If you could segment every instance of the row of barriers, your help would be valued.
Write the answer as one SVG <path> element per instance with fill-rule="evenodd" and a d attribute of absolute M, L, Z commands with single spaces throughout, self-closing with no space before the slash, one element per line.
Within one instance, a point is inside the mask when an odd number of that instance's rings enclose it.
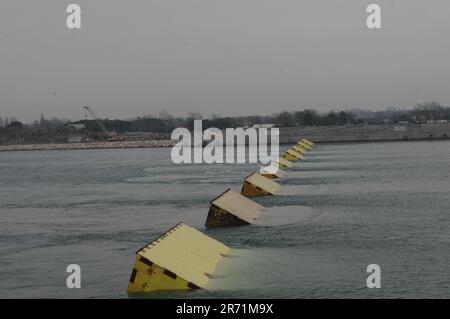
<path fill-rule="evenodd" d="M 147 245 L 137 251 L 127 290 L 129 294 L 139 294 L 161 290 L 189 290 L 203 288 L 214 275 L 215 270 L 220 261 L 228 256 L 231 248 L 193 228 L 181 222 Z M 241 193 L 228 189 L 211 202 L 205 224 L 206 227 L 218 227 L 241 226 L 253 224 L 261 217 L 264 207 L 248 198 L 251 197 L 276 195 L 280 190 L 281 186 L 273 180 L 285 177 L 285 170 L 293 166 L 293 161 L 302 160 L 307 152 L 313 148 L 314 143 L 306 139 L 302 139 L 294 146 L 288 149 L 276 163 L 262 168 L 260 172 L 255 172 L 245 178 L 242 186 Z"/>

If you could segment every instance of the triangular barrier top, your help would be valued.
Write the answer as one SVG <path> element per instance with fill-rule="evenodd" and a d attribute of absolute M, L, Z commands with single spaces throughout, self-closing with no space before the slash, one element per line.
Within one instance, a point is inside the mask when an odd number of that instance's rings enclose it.
<path fill-rule="evenodd" d="M 281 186 L 273 181 L 265 177 L 260 174 L 255 172 L 244 179 L 243 185 L 242 187 L 241 194 L 245 196 L 261 196 L 274 195 L 279 192 Z"/>
<path fill-rule="evenodd" d="M 292 149 L 287 149 L 285 153 L 283 158 L 290 161 L 294 161 L 301 160 L 303 159 L 303 155 L 296 151 Z"/>
<path fill-rule="evenodd" d="M 315 143 L 305 138 L 301 140 L 301 142 L 305 142 L 304 143 L 309 145 L 311 146 L 315 145 L 313 144 Z"/>
<path fill-rule="evenodd" d="M 308 151 L 306 149 L 297 144 L 293 146 L 292 149 L 300 153 L 300 154 L 304 154 Z"/>
<path fill-rule="evenodd" d="M 281 178 L 285 176 L 286 172 L 282 170 L 275 165 L 270 165 L 261 168 L 261 175 L 267 178 L 275 179 L 277 178 Z"/>
<path fill-rule="evenodd" d="M 299 141 L 296 145 L 301 147 L 307 150 L 311 150 L 312 148 L 311 146 L 305 143 L 300 141 L 300 143 Z"/>
<path fill-rule="evenodd" d="M 307 145 L 303 143 L 298 142 L 294 147 L 295 147 L 297 151 L 299 148 L 302 152 L 302 154 L 304 154 L 308 152 L 311 148 Z"/>
<path fill-rule="evenodd" d="M 280 168 L 289 168 L 293 166 L 293 163 L 283 158 L 279 158 L 276 163 L 276 167 L 277 166 Z"/>
<path fill-rule="evenodd" d="M 205 225 L 205 226 L 210 227 L 235 226 L 240 226 L 252 224 L 261 216 L 264 207 L 253 201 L 230 189 L 228 189 L 210 203 L 210 207 Z"/>
<path fill-rule="evenodd" d="M 137 252 L 134 266 L 128 286 L 128 293 L 141 293 L 159 290 L 187 290 L 199 288 L 204 288 L 215 270 L 217 265 L 221 260 L 231 249 L 227 246 L 205 235 L 199 231 L 183 223 L 180 223 L 167 232 Z"/>

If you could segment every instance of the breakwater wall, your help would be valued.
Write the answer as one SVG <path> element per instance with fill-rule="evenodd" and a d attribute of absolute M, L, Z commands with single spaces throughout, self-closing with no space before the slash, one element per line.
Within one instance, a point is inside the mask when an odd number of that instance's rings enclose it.
<path fill-rule="evenodd" d="M 450 137 L 450 123 L 428 124 L 419 124 L 410 123 L 406 124 L 370 124 L 331 126 L 324 126 L 310 127 L 306 126 L 284 127 L 280 127 L 280 143 L 284 144 L 289 143 L 293 143 L 302 138 L 307 138 L 315 142 L 323 143 L 336 142 L 357 142 L 380 141 L 436 140 L 439 139 L 446 139 Z"/>
<path fill-rule="evenodd" d="M 37 144 L 21 144 L 0 146 L 0 151 L 27 151 L 50 150 L 68 150 L 91 149 L 113 149 L 136 148 L 146 148 L 165 147 L 169 147 L 173 146 L 176 142 L 169 140 L 154 140 L 150 141 L 129 141 L 107 142 L 100 142 L 78 143 L 59 143 Z"/>

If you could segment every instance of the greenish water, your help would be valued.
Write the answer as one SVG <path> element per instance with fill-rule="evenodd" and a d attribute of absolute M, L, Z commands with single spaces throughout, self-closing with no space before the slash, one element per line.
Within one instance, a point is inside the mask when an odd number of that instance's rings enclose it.
<path fill-rule="evenodd" d="M 178 293 L 156 293 L 148 297 L 206 298 L 210 297 L 263 298 L 355 298 L 450 297 L 450 195 L 449 168 L 450 142 L 434 142 L 414 142 L 319 145 L 280 182 L 283 186 L 283 195 L 256 199 L 267 208 L 264 219 L 257 225 L 235 228 L 206 230 L 203 225 L 207 214 L 209 201 L 229 187 L 239 190 L 243 178 L 259 167 L 253 164 L 225 165 L 173 165 L 170 160 L 170 149 L 146 149 L 10 152 L 0 154 L 0 297 L 115 298 L 127 297 L 126 288 L 133 264 L 135 251 L 182 220 L 234 248 L 239 257 L 225 260 L 217 270 L 222 278 L 211 280 L 210 289 Z M 80 264 L 82 271 L 82 289 L 66 289 L 66 266 L 73 263 Z M 366 266 L 374 263 L 381 266 L 382 289 L 366 288 Z"/>

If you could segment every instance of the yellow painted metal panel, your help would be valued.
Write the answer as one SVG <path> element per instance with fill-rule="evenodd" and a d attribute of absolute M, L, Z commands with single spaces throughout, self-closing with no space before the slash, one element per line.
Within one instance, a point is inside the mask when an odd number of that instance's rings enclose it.
<path fill-rule="evenodd" d="M 213 274 L 217 265 L 222 258 L 222 254 L 226 254 L 231 248 L 207 236 L 195 229 L 183 223 L 181 223 L 176 226 L 150 244 L 138 251 L 137 254 L 147 259 L 161 267 L 168 270 L 187 281 L 195 284 L 200 287 L 204 287 L 209 279 L 208 274 Z"/>
<path fill-rule="evenodd" d="M 279 167 L 285 168 L 289 168 L 293 166 L 293 163 L 285 159 L 281 158 L 279 158 L 276 163 Z"/>
<path fill-rule="evenodd" d="M 267 192 L 271 194 L 275 194 L 279 192 L 281 186 L 275 182 L 265 177 L 260 174 L 255 172 L 246 178 L 245 177 L 245 181 L 258 187 Z"/>
<path fill-rule="evenodd" d="M 291 161 L 296 161 L 299 159 L 294 156 L 287 153 L 282 157 L 285 159 Z"/>
<path fill-rule="evenodd" d="M 150 292 L 160 290 L 188 290 L 193 289 L 189 282 L 178 276 L 169 276 L 165 273 L 165 269 L 157 265 L 146 260 L 142 260 L 141 256 L 137 255 L 131 277 L 128 286 L 127 292 L 131 294 Z"/>
<path fill-rule="evenodd" d="M 288 149 L 287 151 L 286 149 L 285 155 L 288 154 L 292 156 L 291 158 L 295 158 L 291 160 L 302 160 L 304 158 L 303 155 L 296 151 L 292 149 Z M 285 158 L 289 160 L 291 159 L 287 158 Z"/>
<path fill-rule="evenodd" d="M 315 143 L 311 141 L 305 138 L 300 141 L 303 142 L 311 146 L 315 145 L 313 144 Z"/>
<path fill-rule="evenodd" d="M 294 150 L 302 154 L 304 154 L 308 151 L 307 150 L 297 144 L 298 145 L 295 145 L 291 148 Z"/>
<path fill-rule="evenodd" d="M 212 203 L 218 207 L 232 214 L 249 223 L 254 223 L 256 219 L 260 217 L 264 208 L 263 206 L 253 201 L 230 189 L 224 193 L 213 201 Z"/>
<path fill-rule="evenodd" d="M 299 142 L 296 144 L 302 147 L 307 150 L 311 150 L 311 146 L 308 145 L 303 142 L 299 141 L 301 142 Z"/>

